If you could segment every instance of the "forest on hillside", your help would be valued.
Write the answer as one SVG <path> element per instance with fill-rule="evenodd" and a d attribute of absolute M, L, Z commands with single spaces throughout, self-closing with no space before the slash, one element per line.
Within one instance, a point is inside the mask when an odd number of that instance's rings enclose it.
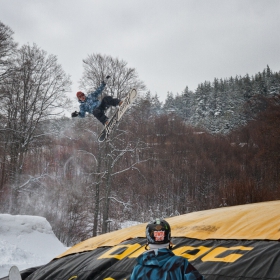
<path fill-rule="evenodd" d="M 186 87 L 182 94 L 178 94 L 175 96 L 170 92 L 164 106 L 165 110 L 175 111 L 190 125 L 203 128 L 212 133 L 219 133 L 226 134 L 242 125 L 244 125 L 250 120 L 254 119 L 259 112 L 263 110 L 264 103 L 259 103 L 258 96 L 267 97 L 273 97 L 279 95 L 280 91 L 280 73 L 272 71 L 268 65 L 266 69 L 250 77 L 249 75 L 232 77 L 221 79 L 214 78 L 214 81 L 206 81 L 198 85 L 197 89 L 193 92 Z"/>
<path fill-rule="evenodd" d="M 59 239 L 68 246 L 90 237 L 120 228 L 122 222 L 131 221 L 146 222 L 153 218 L 173 216 L 195 211 L 241 204 L 280 199 L 280 87 L 279 72 L 273 72 L 269 67 L 252 77 L 248 76 L 203 82 L 194 93 L 186 89 L 176 95 L 169 93 L 163 105 L 156 95 L 152 95 L 139 78 L 135 69 L 129 68 L 124 61 L 97 54 L 89 55 L 84 61 L 84 72 L 80 81 L 87 93 L 98 85 L 108 72 L 114 73 L 104 93 L 121 98 L 132 87 L 138 88 L 139 96 L 107 142 L 99 143 L 96 139 L 103 126 L 91 115 L 83 119 L 71 119 L 60 114 L 61 109 L 69 105 L 66 94 L 72 82 L 53 55 L 49 55 L 34 44 L 18 48 L 12 37 L 12 29 L 0 23 L 0 95 L 2 102 L 0 113 L 0 213 L 37 215 L 46 217 Z"/>

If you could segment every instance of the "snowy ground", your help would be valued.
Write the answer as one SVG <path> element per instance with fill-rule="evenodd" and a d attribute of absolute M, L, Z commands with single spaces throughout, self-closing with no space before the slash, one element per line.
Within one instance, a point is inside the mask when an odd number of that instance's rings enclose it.
<path fill-rule="evenodd" d="M 45 218 L 36 216 L 35 216 L 1 214 L 0 215 L 0 278 L 7 276 L 9 270 L 12 265 L 16 265 L 21 270 L 45 264 L 68 249 L 55 236 L 49 223 Z M 121 228 L 126 228 L 139 223 L 134 221 L 128 221 L 121 223 Z"/>
<path fill-rule="evenodd" d="M 17 215 L 15 216 L 7 214 L 0 214 L 0 278 L 6 276 L 7 276 L 9 270 L 12 265 L 17 265 L 20 270 L 45 264 L 52 260 L 55 257 L 67 250 L 68 248 L 61 243 L 54 234 L 48 221 L 44 217 L 33 216 Z"/>

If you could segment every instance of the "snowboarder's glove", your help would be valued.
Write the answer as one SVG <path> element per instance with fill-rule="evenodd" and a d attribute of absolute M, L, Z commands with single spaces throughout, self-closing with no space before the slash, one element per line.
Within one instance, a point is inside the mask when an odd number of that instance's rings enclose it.
<path fill-rule="evenodd" d="M 76 117 L 80 114 L 76 111 L 71 114 L 72 118 L 75 117 Z"/>
<path fill-rule="evenodd" d="M 106 85 L 107 80 L 111 77 L 108 75 L 106 77 L 106 83 L 103 79 L 102 84 Z"/>

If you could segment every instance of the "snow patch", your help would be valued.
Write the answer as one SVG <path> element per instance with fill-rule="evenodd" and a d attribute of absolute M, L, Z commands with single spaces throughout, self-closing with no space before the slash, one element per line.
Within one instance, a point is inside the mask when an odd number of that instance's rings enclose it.
<path fill-rule="evenodd" d="M 49 223 L 45 218 L 36 216 L 18 215 L 0 214 L 0 277 L 7 276 L 9 270 L 12 265 L 16 265 L 21 270 L 36 266 L 43 265 L 47 263 L 60 254 L 68 249 L 55 236 Z"/>

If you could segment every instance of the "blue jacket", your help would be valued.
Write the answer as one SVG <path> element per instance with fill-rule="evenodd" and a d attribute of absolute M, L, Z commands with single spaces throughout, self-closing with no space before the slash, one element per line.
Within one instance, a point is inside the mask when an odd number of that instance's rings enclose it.
<path fill-rule="evenodd" d="M 91 113 L 92 113 L 95 108 L 99 106 L 101 102 L 98 100 L 98 96 L 101 95 L 101 94 L 104 89 L 106 85 L 103 81 L 101 85 L 96 91 L 95 91 L 89 94 L 86 98 L 84 102 L 80 100 L 79 99 L 80 107 L 79 117 L 84 118 L 86 113 L 86 112 Z"/>
<path fill-rule="evenodd" d="M 194 267 L 189 263 L 187 259 L 179 256 L 175 256 L 171 250 L 167 249 L 159 249 L 157 250 L 152 250 L 144 253 L 137 258 L 138 264 L 134 268 L 130 280 L 164 280 L 168 279 L 173 280 L 202 280 L 204 279 Z"/>

